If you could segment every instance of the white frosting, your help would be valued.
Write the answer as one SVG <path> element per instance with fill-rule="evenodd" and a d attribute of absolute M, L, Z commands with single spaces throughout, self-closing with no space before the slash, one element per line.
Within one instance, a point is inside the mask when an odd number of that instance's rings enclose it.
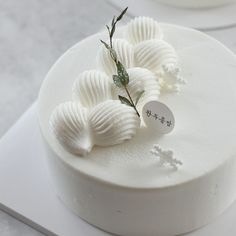
<path fill-rule="evenodd" d="M 155 74 L 148 70 L 148 69 L 136 67 L 137 68 L 131 68 L 127 70 L 127 71 L 129 75 L 129 81 L 130 79 L 128 86 L 127 86 L 132 98 L 135 101 L 139 93 L 144 90 L 144 92 L 139 101 L 137 105 L 138 110 L 141 111 L 145 103 L 152 100 L 158 100 L 160 93 L 160 88 L 159 83 Z M 113 97 L 116 98 L 120 95 L 127 96 L 124 90 L 114 86 L 114 93 Z"/>
<path fill-rule="evenodd" d="M 162 40 L 157 40 L 153 39 L 153 40 L 144 41 L 140 43 L 135 46 L 135 60 L 137 65 L 141 67 L 145 67 L 158 75 L 161 84 L 165 89 L 172 90 L 178 90 L 178 85 L 183 83 L 184 81 L 180 75 L 179 63 L 177 54 L 173 46 L 166 42 Z"/>
<path fill-rule="evenodd" d="M 73 92 L 73 99 L 78 102 L 83 106 L 89 108 L 90 108 L 106 100 L 111 99 L 112 95 L 111 94 L 111 79 L 103 72 L 96 70 L 88 70 L 78 75 L 80 76 L 75 80 L 72 90 Z"/>
<path fill-rule="evenodd" d="M 89 114 L 86 125 L 82 125 L 84 120 L 81 120 L 82 114 L 77 114 L 83 110 L 78 111 L 78 107 L 68 102 L 62 106 L 57 107 L 51 118 L 50 125 L 55 136 L 65 149 L 74 154 L 77 154 L 82 156 L 89 153 L 94 145 L 103 146 L 108 146 L 121 143 L 124 141 L 132 138 L 136 132 L 136 128 L 139 126 L 140 120 L 133 116 L 134 112 L 133 108 L 126 108 L 117 101 L 113 101 L 105 102 L 113 98 L 117 100 L 119 95 L 127 96 L 126 91 L 122 88 L 114 88 L 111 83 L 111 79 L 107 75 L 111 76 L 117 73 L 116 65 L 112 59 L 109 51 L 102 43 L 97 56 L 97 61 L 101 68 L 106 73 L 96 70 L 89 70 L 85 71 L 78 76 L 73 85 L 73 100 L 77 102 L 81 107 L 85 107 L 91 110 L 84 112 Z M 160 93 L 160 89 L 159 82 L 156 75 L 149 70 L 144 68 L 129 68 L 134 66 L 134 50 L 132 45 L 124 39 L 113 39 L 113 48 L 117 55 L 117 57 L 128 71 L 129 77 L 128 89 L 133 100 L 137 104 L 137 109 L 141 111 L 143 106 L 149 101 L 158 100 Z M 177 63 L 171 64 L 173 56 L 165 45 L 168 44 L 158 40 L 154 40 L 153 38 L 157 39 L 162 37 L 162 33 L 159 24 L 151 18 L 144 17 L 135 18 L 126 28 L 129 40 L 134 39 L 135 43 L 149 39 L 153 40 L 143 41 L 147 44 L 138 43 L 137 47 L 136 58 L 140 66 L 147 67 L 150 63 L 151 59 L 143 55 L 147 60 L 147 64 L 139 59 L 142 55 L 142 50 L 149 52 L 148 49 L 152 49 L 148 43 L 152 42 L 155 47 L 160 50 L 160 56 L 155 68 L 149 67 L 156 72 L 160 72 L 156 67 L 166 66 L 168 69 Z M 87 130 L 88 134 L 85 139 L 81 138 Z M 140 97 L 140 92 L 144 92 L 141 98 Z M 80 127 L 76 132 L 76 126 Z M 79 138 L 74 134 L 78 133 Z M 76 114 L 72 114 L 74 109 Z M 123 119 L 118 119 L 120 115 Z M 162 73 L 163 78 L 166 76 Z"/>
<path fill-rule="evenodd" d="M 73 84 L 73 99 L 77 103 L 66 103 L 56 108 L 52 115 L 50 122 L 51 129 L 62 146 L 71 153 L 82 156 L 88 154 L 94 145 L 103 146 L 109 146 L 122 143 L 124 141 L 132 138 L 136 132 L 137 127 L 140 125 L 140 120 L 135 113 L 134 108 L 122 106 L 119 101 L 112 101 L 112 88 L 111 79 L 103 72 L 96 70 L 87 70 L 80 74 Z M 127 41 L 123 39 L 113 39 L 113 47 L 117 55 L 117 57 L 128 71 L 130 82 L 129 80 L 128 89 L 132 98 L 136 105 L 140 92 L 144 92 L 143 96 L 139 99 L 138 109 L 142 110 L 143 105 L 149 101 L 158 99 L 160 92 L 160 86 L 155 74 L 147 69 L 141 68 L 137 68 L 127 69 L 134 66 L 134 53 L 133 46 Z M 127 27 L 127 36 L 130 40 L 134 39 L 135 43 L 148 39 L 161 38 L 162 34 L 159 24 L 151 18 L 144 17 L 140 17 L 134 19 Z M 117 73 L 116 66 L 111 57 L 109 50 L 102 44 L 97 56 L 100 67 L 110 76 Z M 127 96 L 123 88 L 119 89 L 113 89 L 113 96 L 115 100 L 120 95 Z M 137 59 L 139 59 L 139 50 L 137 54 Z M 82 107 L 88 108 L 89 110 L 83 109 Z"/>
<path fill-rule="evenodd" d="M 94 145 L 103 146 L 108 146 L 122 143 L 123 141 L 131 139 L 140 125 L 140 120 L 132 107 L 122 104 L 117 100 L 107 100 L 101 103 L 100 103 L 89 110 L 74 102 L 68 102 L 61 104 L 55 108 L 51 116 L 49 124 L 50 124 L 50 128 L 58 141 L 65 149 L 71 153 L 82 156 L 87 155 L 91 150 Z"/>
<path fill-rule="evenodd" d="M 89 121 L 91 129 L 94 134 L 93 138 L 96 145 L 101 146 L 109 146 L 119 144 L 123 142 L 132 138 L 136 134 L 137 129 L 140 125 L 140 120 L 133 108 L 121 103 L 117 100 L 109 100 L 98 105 L 92 109 L 89 115 Z"/>
<path fill-rule="evenodd" d="M 144 41 L 140 43 L 135 46 L 135 54 L 136 64 L 141 67 L 144 67 L 154 72 L 155 73 L 162 71 L 162 66 L 164 65 L 169 67 L 169 66 L 173 67 L 178 65 L 178 58 L 175 49 L 168 43 L 162 40 L 147 40 L 149 41 Z"/>
<path fill-rule="evenodd" d="M 139 43 L 146 40 L 155 39 L 161 39 L 163 38 L 163 34 L 160 26 L 159 23 L 152 18 L 148 17 L 140 16 L 141 17 L 137 17 L 130 21 L 130 22 L 127 26 L 126 30 L 125 31 L 125 36 L 124 36 L 130 43 L 135 44 Z"/>
<path fill-rule="evenodd" d="M 70 152 L 77 155 L 86 155 L 91 149 L 93 145 L 91 140 L 89 128 L 88 124 L 87 119 L 88 112 L 86 108 L 81 107 L 78 103 L 74 102 L 67 102 L 63 103 L 56 107 L 52 113 L 50 120 L 50 128 L 52 132 L 55 136 L 61 145 L 65 148 Z"/>
<path fill-rule="evenodd" d="M 114 39 L 113 42 L 113 47 L 117 54 L 118 60 L 120 60 L 126 69 L 134 66 L 134 53 L 133 46 L 127 41 L 123 39 Z M 112 60 L 109 52 L 102 43 L 98 52 L 97 58 L 97 62 L 100 69 L 104 71 L 110 76 L 117 73 L 115 64 L 113 60 Z M 96 54 L 96 51 L 94 51 L 94 54 Z"/>

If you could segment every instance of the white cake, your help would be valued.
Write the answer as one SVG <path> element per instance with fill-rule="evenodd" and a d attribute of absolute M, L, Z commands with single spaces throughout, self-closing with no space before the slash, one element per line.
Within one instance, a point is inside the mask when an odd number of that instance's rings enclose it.
<path fill-rule="evenodd" d="M 58 196 L 68 207 L 86 221 L 106 231 L 120 235 L 146 236 L 167 235 L 171 236 L 191 231 L 206 224 L 226 209 L 236 199 L 236 151 L 235 147 L 236 129 L 235 123 L 236 99 L 236 57 L 220 43 L 204 34 L 194 30 L 173 25 L 161 24 L 165 41 L 169 43 L 177 50 L 183 75 L 187 82 L 179 94 L 167 93 L 161 94 L 160 101 L 166 104 L 173 112 L 176 122 L 175 127 L 171 134 L 161 135 L 151 129 L 140 128 L 134 138 L 115 146 L 103 147 L 95 146 L 87 156 L 79 157 L 70 153 L 59 144 L 49 129 L 49 120 L 53 111 L 58 104 L 71 100 L 73 84 L 79 73 L 88 70 L 97 68 L 95 55 L 101 45 L 100 40 L 106 38 L 106 32 L 96 34 L 80 42 L 71 48 L 57 61 L 48 74 L 42 86 L 39 97 L 39 121 L 47 153 L 50 171 L 55 184 Z M 149 152 L 154 144 L 158 144 L 164 149 L 172 149 L 175 157 L 183 163 L 178 169 L 159 165 L 156 157 Z M 117 29 L 116 38 L 122 38 L 126 26 Z"/>

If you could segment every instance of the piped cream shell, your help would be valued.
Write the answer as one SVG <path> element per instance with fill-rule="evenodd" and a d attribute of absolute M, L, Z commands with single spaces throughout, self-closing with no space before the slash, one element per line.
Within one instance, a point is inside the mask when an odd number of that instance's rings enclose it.
<path fill-rule="evenodd" d="M 140 98 L 137 105 L 139 111 L 141 112 L 143 107 L 148 101 L 157 100 L 159 99 L 160 92 L 160 88 L 159 83 L 157 79 L 157 77 L 154 73 L 147 69 L 138 67 L 134 67 L 136 68 L 131 68 L 127 70 L 127 71 L 129 75 L 129 83 L 127 87 L 130 93 L 133 100 L 136 101 L 137 98 L 139 93 L 144 90 L 143 94 Z M 114 86 L 113 91 L 113 95 L 114 99 L 118 99 L 118 95 L 127 96 L 124 89 Z"/>
<path fill-rule="evenodd" d="M 86 155 L 91 151 L 93 144 L 92 142 L 90 129 L 88 125 L 87 119 L 88 115 L 88 111 L 86 108 L 82 107 L 76 102 L 66 102 L 57 106 L 52 113 L 49 123 L 50 128 L 52 132 L 60 144 L 68 151 L 73 154 L 82 156 Z"/>
<path fill-rule="evenodd" d="M 144 41 L 140 43 L 135 46 L 135 56 L 136 64 L 137 66 L 146 68 L 150 70 L 155 73 L 158 73 L 162 71 L 162 66 L 170 67 L 168 66 L 175 67 L 178 65 L 178 58 L 175 49 L 168 43 L 162 40 L 147 40 L 149 41 Z"/>
<path fill-rule="evenodd" d="M 49 123 L 50 128 L 55 137 L 58 141 L 66 150 L 75 155 L 84 156 L 89 153 L 94 145 L 103 146 L 109 146 L 119 144 L 132 138 L 140 125 L 140 120 L 133 108 L 123 104 L 117 100 L 107 100 L 97 105 L 89 110 L 80 106 L 77 102 L 69 102 L 63 103 L 56 107 L 52 113 Z"/>
<path fill-rule="evenodd" d="M 137 115 L 133 108 L 126 105 L 117 100 L 109 100 L 98 105 L 93 109 L 89 115 L 89 119 L 91 130 L 93 131 L 94 143 L 99 146 L 107 146 L 119 144 L 123 142 L 132 138 L 135 134 L 137 130 L 140 125 L 140 119 Z"/>
<path fill-rule="evenodd" d="M 139 16 L 141 17 L 137 17 L 130 21 L 127 26 L 124 35 L 127 40 L 132 44 L 136 44 L 146 40 L 157 39 L 161 39 L 163 38 L 163 34 L 160 26 L 158 22 L 153 19 L 149 17 Z"/>
<path fill-rule="evenodd" d="M 120 60 L 126 69 L 130 68 L 134 66 L 134 50 L 132 45 L 127 41 L 123 39 L 114 39 L 113 42 L 113 47 L 117 54 L 118 60 Z M 97 57 L 97 61 L 98 67 L 102 70 L 110 77 L 114 74 L 118 73 L 117 72 L 115 64 L 111 57 L 109 52 L 105 47 L 104 45 L 101 45 L 99 49 Z"/>
<path fill-rule="evenodd" d="M 89 108 L 93 107 L 102 102 L 106 100 L 111 99 L 111 90 L 112 82 L 109 78 L 104 72 L 96 70 L 89 70 L 82 73 L 81 73 L 75 81 L 72 89 L 73 93 L 73 100 L 74 100 L 78 102 L 83 106 Z"/>

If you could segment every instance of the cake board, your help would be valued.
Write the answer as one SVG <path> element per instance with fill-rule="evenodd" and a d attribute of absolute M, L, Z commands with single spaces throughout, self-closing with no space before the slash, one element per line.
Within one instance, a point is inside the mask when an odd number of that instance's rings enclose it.
<path fill-rule="evenodd" d="M 107 0 L 108 3 L 119 10 L 129 6 L 129 10 L 127 16 L 133 17 L 139 15 L 144 15 L 152 17 L 156 19 L 161 22 L 163 22 L 181 25 L 205 31 L 210 30 L 217 30 L 225 28 L 236 27 L 236 3 L 233 3 L 222 6 L 209 8 L 195 9 L 190 9 L 171 6 L 160 3 L 156 0 L 138 0 L 140 1 L 132 0 L 118 0 L 120 1 L 112 0 Z"/>
<path fill-rule="evenodd" d="M 0 141 L 0 209 L 6 212 L 27 224 L 47 235 L 74 236 L 80 235 L 83 236 L 100 236 L 111 235 L 88 224 L 66 208 L 57 197 L 53 189 L 48 171 L 37 119 L 37 106 L 35 102 Z M 219 236 L 225 235 L 230 236 L 236 235 L 236 227 L 235 223 L 236 215 L 236 202 L 227 211 L 213 222 L 205 227 L 185 235 L 188 236 L 206 236 L 210 235 Z"/>

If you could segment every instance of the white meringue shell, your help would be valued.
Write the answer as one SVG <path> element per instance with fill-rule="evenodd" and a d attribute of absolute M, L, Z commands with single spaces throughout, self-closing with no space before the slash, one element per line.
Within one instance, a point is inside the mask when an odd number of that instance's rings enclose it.
<path fill-rule="evenodd" d="M 178 92 L 179 90 L 179 85 L 184 84 L 185 81 L 180 74 L 179 63 L 177 54 L 175 50 L 171 45 L 166 42 L 162 40 L 150 40 L 139 43 L 135 48 L 135 56 L 136 64 L 141 67 L 144 67 L 150 70 L 157 75 L 160 85 L 162 90 Z"/>
<path fill-rule="evenodd" d="M 133 108 L 123 104 L 117 100 L 108 100 L 101 103 L 89 110 L 81 106 L 75 102 L 68 102 L 61 104 L 55 108 L 50 118 L 49 125 L 52 132 L 58 141 L 65 149 L 73 154 L 81 156 L 87 155 L 91 150 L 94 145 L 103 146 L 108 146 L 122 143 L 126 140 L 131 139 L 135 134 L 137 129 L 140 125 L 140 120 Z"/>
<path fill-rule="evenodd" d="M 161 39 L 163 38 L 163 34 L 160 26 L 158 22 L 153 19 L 149 17 L 140 16 L 133 19 L 127 26 L 125 33 L 125 37 L 130 43 L 135 44 L 139 43 L 146 40 L 157 39 Z"/>
<path fill-rule="evenodd" d="M 133 108 L 121 103 L 117 100 L 109 100 L 98 105 L 93 109 L 89 115 L 89 119 L 91 130 L 93 131 L 94 143 L 99 146 L 108 146 L 118 144 L 130 139 L 135 135 L 137 129 L 140 125 L 140 120 Z"/>
<path fill-rule="evenodd" d="M 50 116 L 49 126 L 52 132 L 60 144 L 67 150 L 73 154 L 83 156 L 90 152 L 92 148 L 93 144 L 91 140 L 91 134 L 88 126 L 87 117 L 88 113 L 87 109 L 82 107 L 75 102 L 65 102 L 56 107 L 52 113 L 51 118 Z"/>
<path fill-rule="evenodd" d="M 139 101 L 137 105 L 138 110 L 141 111 L 143 106 L 149 101 L 156 100 L 160 99 L 159 98 L 160 92 L 160 88 L 159 83 L 157 79 L 157 76 L 149 70 L 145 68 L 135 67 L 136 68 L 131 68 L 127 70 L 129 77 L 130 81 L 127 87 L 133 100 L 136 101 L 136 99 L 139 93 L 144 90 L 144 92 Z M 124 89 L 116 87 L 115 87 L 113 91 L 113 96 L 116 100 L 118 96 L 118 95 L 127 96 L 127 95 L 124 90 Z"/>
<path fill-rule="evenodd" d="M 98 104 L 106 100 L 111 99 L 111 81 L 107 75 L 103 72 L 96 70 L 89 70 L 82 73 L 81 73 L 75 81 L 72 89 L 73 93 L 73 99 L 78 102 L 83 106 L 89 108 L 93 107 Z"/>
<path fill-rule="evenodd" d="M 163 65 L 167 66 L 176 67 L 178 63 L 178 58 L 175 49 L 168 43 L 162 40 L 149 40 L 140 43 L 135 46 L 135 58 L 137 66 L 142 67 L 144 67 L 150 70 L 155 73 L 158 73 L 162 71 L 162 69 Z"/>
<path fill-rule="evenodd" d="M 113 42 L 113 47 L 117 54 L 118 60 L 120 60 L 126 69 L 127 69 L 134 66 L 134 53 L 133 46 L 127 41 L 123 39 L 114 39 Z M 97 56 L 97 63 L 99 68 L 107 73 L 107 75 L 112 76 L 112 75 L 117 73 L 115 64 L 111 58 L 109 51 L 106 49 L 104 45 L 101 45 Z"/>

